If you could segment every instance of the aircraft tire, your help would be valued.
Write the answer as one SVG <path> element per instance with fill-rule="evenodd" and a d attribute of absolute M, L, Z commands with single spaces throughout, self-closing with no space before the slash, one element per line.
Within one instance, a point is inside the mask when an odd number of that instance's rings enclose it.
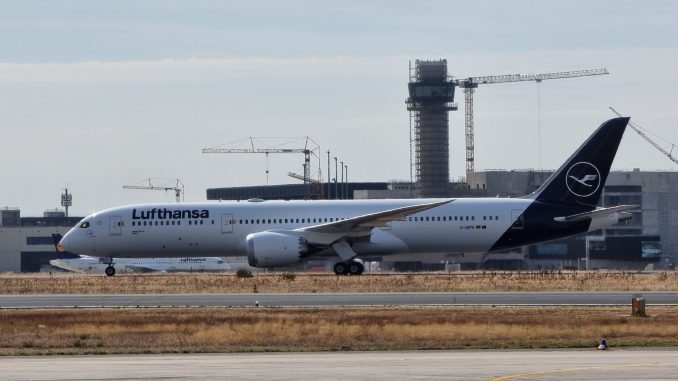
<path fill-rule="evenodd" d="M 348 273 L 352 275 L 359 275 L 363 273 L 364 271 L 364 266 L 362 263 L 355 261 L 351 261 L 348 267 Z"/>
<path fill-rule="evenodd" d="M 109 265 L 105 270 L 105 274 L 108 276 L 114 276 L 116 272 L 115 268 L 111 265 Z"/>
<path fill-rule="evenodd" d="M 334 271 L 336 275 L 344 275 L 348 274 L 349 266 L 344 262 L 339 262 L 334 265 Z"/>

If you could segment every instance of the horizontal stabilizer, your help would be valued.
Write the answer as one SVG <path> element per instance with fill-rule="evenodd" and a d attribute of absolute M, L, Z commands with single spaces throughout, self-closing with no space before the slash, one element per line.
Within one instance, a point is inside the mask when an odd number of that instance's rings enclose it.
<path fill-rule="evenodd" d="M 623 212 L 629 210 L 636 209 L 640 207 L 639 205 L 621 205 L 617 206 L 608 208 L 601 208 L 588 212 L 581 213 L 568 216 L 555 217 L 554 220 L 558 222 L 574 222 L 587 221 L 596 218 L 604 217 L 616 213 Z"/>

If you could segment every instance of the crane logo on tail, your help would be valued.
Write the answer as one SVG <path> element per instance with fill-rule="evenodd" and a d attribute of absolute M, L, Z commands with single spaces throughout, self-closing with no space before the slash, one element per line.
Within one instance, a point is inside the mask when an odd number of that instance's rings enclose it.
<path fill-rule="evenodd" d="M 579 162 L 572 165 L 567 172 L 565 180 L 568 190 L 573 194 L 579 197 L 588 197 L 596 193 L 601 184 L 601 179 L 599 170 L 592 164 L 587 162 Z"/>

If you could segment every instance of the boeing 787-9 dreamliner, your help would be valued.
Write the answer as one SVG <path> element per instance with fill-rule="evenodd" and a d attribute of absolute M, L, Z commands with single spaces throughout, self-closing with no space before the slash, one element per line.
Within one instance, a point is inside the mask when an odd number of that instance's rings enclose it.
<path fill-rule="evenodd" d="M 100 257 L 108 266 L 105 273 L 114 275 L 113 258 L 135 257 L 246 256 L 251 267 L 270 268 L 295 265 L 309 259 L 333 256 L 340 260 L 333 266 L 336 274 L 360 274 L 365 270 L 360 257 L 364 255 L 470 253 L 487 253 L 557 239 L 596 230 L 629 219 L 631 215 L 625 211 L 638 207 L 634 205 L 623 205 L 601 208 L 597 204 L 629 118 L 624 117 L 605 121 L 590 137 L 543 185 L 530 195 L 518 198 L 468 198 L 446 199 L 271 201 L 223 202 L 172 204 L 144 204 L 115 207 L 87 216 L 61 239 L 57 248 L 78 254 Z"/>

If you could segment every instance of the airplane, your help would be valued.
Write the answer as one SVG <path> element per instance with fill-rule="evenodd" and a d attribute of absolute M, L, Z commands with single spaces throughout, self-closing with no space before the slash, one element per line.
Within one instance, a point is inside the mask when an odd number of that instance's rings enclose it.
<path fill-rule="evenodd" d="M 121 271 L 138 272 L 189 272 L 193 271 L 202 272 L 215 272 L 230 271 L 242 267 L 249 267 L 244 263 L 226 263 L 222 258 L 216 257 L 185 257 L 183 258 L 114 258 L 113 263 L 121 268 Z M 99 258 L 87 256 L 83 256 L 76 258 L 61 258 L 49 261 L 50 265 L 71 271 L 80 272 L 104 273 L 106 269 L 109 265 L 102 262 Z"/>
<path fill-rule="evenodd" d="M 629 211 L 638 205 L 622 205 L 603 208 L 597 205 L 629 118 L 621 117 L 606 121 L 533 193 L 519 198 L 467 198 L 443 199 L 273 201 L 253 199 L 247 201 L 171 204 L 139 204 L 110 208 L 86 217 L 70 230 L 58 243 L 58 250 L 99 257 L 108 265 L 106 273 L 115 273 L 113 258 L 136 257 L 150 257 L 247 255 L 250 266 L 261 268 L 272 268 L 296 265 L 310 259 L 326 257 L 340 257 L 333 269 L 336 274 L 362 275 L 364 267 L 360 257 L 368 255 L 411 254 L 488 253 L 562 238 L 600 229 L 630 219 Z"/>

